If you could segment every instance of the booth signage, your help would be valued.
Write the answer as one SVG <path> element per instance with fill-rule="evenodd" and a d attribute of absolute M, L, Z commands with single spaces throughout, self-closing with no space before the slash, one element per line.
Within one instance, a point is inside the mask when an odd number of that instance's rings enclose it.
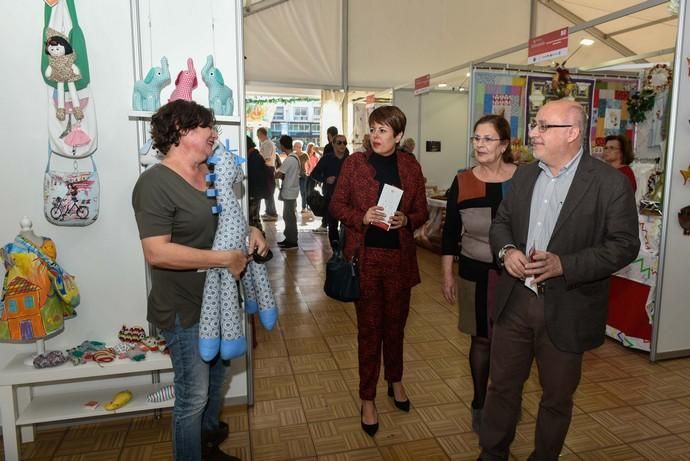
<path fill-rule="evenodd" d="M 430 82 L 431 78 L 430 74 L 426 74 L 426 75 L 418 77 L 415 80 L 414 94 L 419 95 L 430 91 Z"/>
<path fill-rule="evenodd" d="M 550 60 L 557 57 L 568 55 L 568 28 L 566 27 L 561 29 L 544 34 L 529 40 L 528 49 L 528 64 L 532 64 L 543 61 Z"/>

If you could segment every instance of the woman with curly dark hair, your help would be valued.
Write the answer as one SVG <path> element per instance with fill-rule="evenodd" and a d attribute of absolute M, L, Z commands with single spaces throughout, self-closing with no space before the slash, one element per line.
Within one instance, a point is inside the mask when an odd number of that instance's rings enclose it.
<path fill-rule="evenodd" d="M 238 459 L 221 452 L 218 446 L 227 435 L 227 426 L 219 421 L 224 395 L 224 386 L 227 367 L 218 357 L 208 363 L 202 360 L 198 350 L 199 323 L 205 276 L 203 269 L 224 267 L 238 279 L 250 258 L 239 250 L 221 251 L 212 249 L 218 218 L 211 212 L 215 201 L 206 195 L 208 170 L 206 162 L 213 151 L 218 137 L 214 127 L 215 121 L 211 111 L 191 101 L 177 100 L 164 105 L 152 118 L 151 130 L 154 146 L 163 158 L 160 164 L 150 167 L 141 175 L 134 188 L 132 201 L 145 259 L 151 270 L 151 289 L 148 299 L 147 319 L 160 330 L 170 350 L 174 374 L 175 402 L 172 421 L 174 458 L 178 460 L 229 460 Z M 269 249 L 259 229 L 250 227 L 249 246 L 263 256 Z"/>
<path fill-rule="evenodd" d="M 612 166 L 616 168 L 627 177 L 634 191 L 637 187 L 635 175 L 630 165 L 634 159 L 634 156 L 631 144 L 628 138 L 622 135 L 610 135 L 605 138 L 605 143 L 603 159 Z"/>

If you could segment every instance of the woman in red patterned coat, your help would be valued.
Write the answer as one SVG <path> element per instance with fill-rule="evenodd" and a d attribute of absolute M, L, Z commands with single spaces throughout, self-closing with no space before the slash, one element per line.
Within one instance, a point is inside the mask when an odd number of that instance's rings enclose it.
<path fill-rule="evenodd" d="M 374 401 L 379 374 L 382 350 L 384 365 L 384 377 L 388 383 L 388 395 L 393 398 L 396 408 L 409 412 L 410 403 L 402 385 L 404 328 L 409 311 L 411 288 L 420 282 L 413 232 L 428 219 L 423 173 L 415 158 L 397 149 L 404 132 L 407 118 L 396 106 L 384 106 L 373 111 L 369 118 L 371 150 L 352 154 L 344 162 L 330 206 L 330 213 L 345 225 L 345 258 L 358 255 L 360 274 L 360 298 L 356 303 L 358 335 L 358 349 L 362 427 L 367 434 L 373 437 L 378 429 L 378 418 Z M 382 208 L 376 205 L 385 183 L 404 190 L 396 213 L 387 221 Z"/>

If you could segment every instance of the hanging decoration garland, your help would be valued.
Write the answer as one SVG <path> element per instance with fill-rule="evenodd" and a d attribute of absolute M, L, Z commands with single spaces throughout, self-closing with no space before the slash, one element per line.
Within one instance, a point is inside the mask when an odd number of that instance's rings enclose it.
<path fill-rule="evenodd" d="M 648 70 L 644 79 L 644 88 L 640 91 L 635 92 L 630 94 L 627 101 L 630 120 L 634 123 L 640 123 L 646 121 L 646 112 L 650 111 L 654 106 L 656 96 L 670 87 L 672 80 L 672 71 L 670 67 L 665 64 L 657 64 Z"/>
<path fill-rule="evenodd" d="M 289 104 L 299 102 L 316 102 L 320 100 L 319 98 L 311 97 L 247 97 L 246 100 L 247 103 L 262 104 Z"/>
<path fill-rule="evenodd" d="M 646 121 L 646 112 L 650 111 L 654 106 L 656 93 L 653 90 L 646 88 L 641 91 L 631 93 L 627 100 L 628 110 L 630 116 L 630 120 L 634 123 L 640 123 Z"/>

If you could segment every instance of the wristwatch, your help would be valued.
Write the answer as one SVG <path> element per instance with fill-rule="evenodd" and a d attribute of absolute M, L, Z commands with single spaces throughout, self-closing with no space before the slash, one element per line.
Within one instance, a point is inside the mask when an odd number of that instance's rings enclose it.
<path fill-rule="evenodd" d="M 507 244 L 500 249 L 498 253 L 498 263 L 501 268 L 504 267 L 504 260 L 506 252 L 510 249 L 512 249 L 516 248 L 516 246 L 512 244 Z"/>

